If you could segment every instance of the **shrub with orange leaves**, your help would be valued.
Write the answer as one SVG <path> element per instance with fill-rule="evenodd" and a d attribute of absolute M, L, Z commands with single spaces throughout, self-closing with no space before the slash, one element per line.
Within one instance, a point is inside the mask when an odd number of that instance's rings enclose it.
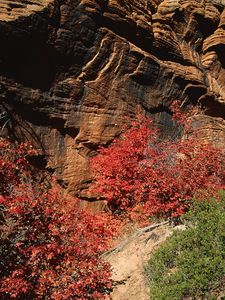
<path fill-rule="evenodd" d="M 52 299 L 56 300 L 67 299 L 78 299 L 82 300 L 105 299 L 112 286 L 110 275 L 110 266 L 101 258 L 101 254 L 108 249 L 111 240 L 117 231 L 118 223 L 110 215 L 101 213 L 94 215 L 86 209 L 79 209 L 78 200 L 70 197 L 63 196 L 58 188 L 52 188 L 48 190 L 33 181 L 26 158 L 28 147 L 24 145 L 14 146 L 9 142 L 1 140 L 0 161 L 0 174 L 4 180 L 0 182 L 1 193 L 0 198 L 0 253 L 1 257 L 0 266 L 0 299 Z"/>
<path fill-rule="evenodd" d="M 211 193 L 219 189 L 223 189 L 225 185 L 225 151 L 214 148 L 212 145 L 202 143 L 196 138 L 194 134 L 188 138 L 182 139 L 160 139 L 160 134 L 158 130 L 151 119 L 147 117 L 138 116 L 137 120 L 131 124 L 131 127 L 124 131 L 119 138 L 115 139 L 108 148 L 100 148 L 97 155 L 92 160 L 92 168 L 94 172 L 95 182 L 93 186 L 94 190 L 98 192 L 101 197 L 105 198 L 110 209 L 117 214 L 124 214 L 133 219 L 155 216 L 160 217 L 173 218 L 177 218 L 189 209 L 194 194 L 200 190 L 210 190 Z M 190 122 L 180 110 L 175 103 L 172 109 L 174 112 L 174 118 L 178 120 L 180 126 L 185 124 L 190 135 Z"/>

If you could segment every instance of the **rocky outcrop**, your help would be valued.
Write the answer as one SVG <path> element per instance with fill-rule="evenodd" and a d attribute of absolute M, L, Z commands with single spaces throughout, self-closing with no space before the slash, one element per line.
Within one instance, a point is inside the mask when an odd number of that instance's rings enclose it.
<path fill-rule="evenodd" d="M 1 21 L 9 22 L 11 21 L 15 21 L 19 18 L 23 17 L 27 17 L 33 14 L 43 11 L 49 4 L 54 2 L 55 1 L 47 0 L 30 0 L 32 1 L 26 0 L 20 0 L 16 1 L 12 0 L 1 0 L 0 6 L 1 12 Z"/>
<path fill-rule="evenodd" d="M 109 143 L 120 132 L 120 126 L 134 116 L 137 109 L 143 109 L 153 116 L 168 132 L 173 126 L 168 106 L 174 99 L 181 99 L 185 105 L 201 105 L 202 109 L 195 117 L 195 124 L 202 138 L 213 141 L 218 145 L 223 145 L 225 140 L 225 59 L 223 54 L 225 49 L 225 0 L 206 0 L 198 1 L 176 0 L 22 0 L 13 1 L 2 0 L 0 4 L 0 60 L 1 134 L 10 134 L 13 138 L 30 140 L 43 151 L 37 159 L 38 165 L 53 172 L 70 191 L 82 193 L 90 178 L 88 160 L 98 146 Z"/>

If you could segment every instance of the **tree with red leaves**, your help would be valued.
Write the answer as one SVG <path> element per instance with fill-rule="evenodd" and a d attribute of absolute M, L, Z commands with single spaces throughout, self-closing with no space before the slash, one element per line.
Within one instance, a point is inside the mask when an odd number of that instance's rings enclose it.
<path fill-rule="evenodd" d="M 101 258 L 101 254 L 108 249 L 111 239 L 115 235 L 118 224 L 107 214 L 93 214 L 87 210 L 79 209 L 78 200 L 62 195 L 58 188 L 52 188 L 46 191 L 44 186 L 36 183 L 32 176 L 30 167 L 26 157 L 34 154 L 34 150 L 27 145 L 14 146 L 5 140 L 0 140 L 0 189 L 1 193 L 0 198 L 0 253 L 1 257 L 0 266 L 0 299 L 52 299 L 56 300 L 67 299 L 77 299 L 84 300 L 105 299 L 112 286 L 110 275 L 110 266 Z"/>
<path fill-rule="evenodd" d="M 164 140 L 160 139 L 160 133 L 149 117 L 138 116 L 137 120 L 131 124 L 131 127 L 123 132 L 119 138 L 115 139 L 108 148 L 100 148 L 97 155 L 92 160 L 92 168 L 94 172 L 95 179 L 94 190 L 98 192 L 100 196 L 105 198 L 110 209 L 117 214 L 125 214 L 131 218 L 140 218 L 153 216 L 171 218 L 178 217 L 189 209 L 194 195 L 201 190 L 208 190 L 212 193 L 225 187 L 225 155 L 224 151 L 217 149 L 210 145 L 201 142 L 196 138 L 194 134 L 188 138 L 172 140 L 168 138 Z M 174 112 L 174 119 L 178 119 L 179 125 L 187 124 L 186 129 L 190 135 L 190 122 L 174 103 L 172 109 Z"/>

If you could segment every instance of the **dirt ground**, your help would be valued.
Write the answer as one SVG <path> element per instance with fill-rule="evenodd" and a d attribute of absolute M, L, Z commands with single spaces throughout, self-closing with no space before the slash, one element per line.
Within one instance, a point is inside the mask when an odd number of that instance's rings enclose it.
<path fill-rule="evenodd" d="M 107 261 L 112 265 L 113 279 L 115 282 L 115 286 L 111 295 L 112 300 L 150 300 L 147 281 L 144 272 L 144 267 L 149 259 L 151 254 L 154 249 L 164 242 L 171 233 L 173 229 L 167 224 L 146 232 L 140 232 L 136 229 L 122 240 L 118 242 L 118 244 L 111 253 L 106 256 Z"/>

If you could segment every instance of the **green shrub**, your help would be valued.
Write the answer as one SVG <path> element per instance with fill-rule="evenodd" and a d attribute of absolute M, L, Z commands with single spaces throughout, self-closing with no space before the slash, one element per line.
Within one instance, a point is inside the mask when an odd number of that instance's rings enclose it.
<path fill-rule="evenodd" d="M 151 300 L 158 300 L 195 299 L 224 299 L 225 293 L 225 193 L 221 192 L 218 199 L 208 199 L 205 201 L 195 200 L 192 210 L 183 217 L 184 224 L 187 224 L 187 229 L 183 231 L 178 230 L 168 239 L 166 243 L 157 250 L 152 256 L 146 268 L 146 272 L 149 280 Z"/>

